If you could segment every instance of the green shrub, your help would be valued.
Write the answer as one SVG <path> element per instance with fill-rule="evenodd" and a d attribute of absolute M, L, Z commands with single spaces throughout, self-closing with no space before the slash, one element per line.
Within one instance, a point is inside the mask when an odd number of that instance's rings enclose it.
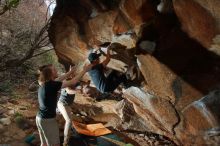
<path fill-rule="evenodd" d="M 16 8 L 18 5 L 20 1 L 21 0 L 6 0 L 7 7 L 10 9 L 11 8 Z"/>
<path fill-rule="evenodd" d="M 0 92 L 11 92 L 12 90 L 12 85 L 10 81 L 11 80 L 5 80 L 2 82 L 0 82 Z"/>

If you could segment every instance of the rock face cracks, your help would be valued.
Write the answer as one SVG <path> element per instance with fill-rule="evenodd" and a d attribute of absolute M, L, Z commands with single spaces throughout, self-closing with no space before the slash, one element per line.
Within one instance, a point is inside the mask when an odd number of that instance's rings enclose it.
<path fill-rule="evenodd" d="M 53 14 L 49 31 L 50 38 L 60 62 L 64 64 L 66 67 L 70 64 L 80 65 L 86 58 L 91 48 L 97 45 L 107 42 L 114 42 L 112 49 L 112 58 L 108 67 L 123 73 L 127 66 L 134 65 L 136 74 L 135 83 L 123 93 L 124 101 L 120 103 L 116 112 L 122 120 L 126 126 L 137 130 L 152 131 L 159 134 L 167 136 L 179 145 L 219 145 L 218 135 L 219 129 L 219 106 L 220 60 L 219 54 L 220 50 L 219 40 L 220 26 L 220 0 L 152 0 L 113 0 L 109 1 L 99 0 L 57 0 L 57 6 Z"/>

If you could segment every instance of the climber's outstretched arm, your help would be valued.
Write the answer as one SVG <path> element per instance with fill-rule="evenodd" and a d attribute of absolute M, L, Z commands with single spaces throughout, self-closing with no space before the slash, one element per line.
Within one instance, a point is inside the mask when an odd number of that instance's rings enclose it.
<path fill-rule="evenodd" d="M 110 53 L 110 49 L 108 47 L 107 51 L 106 58 L 102 63 L 102 64 L 105 68 L 110 61 L 111 57 Z"/>

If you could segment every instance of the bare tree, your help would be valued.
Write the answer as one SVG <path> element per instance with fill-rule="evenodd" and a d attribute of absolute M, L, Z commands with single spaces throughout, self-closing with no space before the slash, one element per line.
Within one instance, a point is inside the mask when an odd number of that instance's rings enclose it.
<path fill-rule="evenodd" d="M 47 33 L 48 28 L 50 23 L 50 19 L 46 24 L 35 37 L 35 38 L 33 42 L 29 42 L 31 43 L 31 47 L 30 48 L 25 54 L 22 58 L 9 60 L 6 63 L 6 68 L 9 67 L 13 67 L 18 66 L 22 64 L 26 61 L 32 58 L 43 54 L 51 50 L 52 50 L 52 48 L 45 50 L 41 48 L 43 48 L 50 45 L 49 39 Z"/>
<path fill-rule="evenodd" d="M 14 33 L 14 35 L 10 37 L 11 41 L 7 41 L 7 43 L 2 45 L 0 39 L 0 45 L 1 49 L 0 54 L 0 62 L 1 60 L 0 67 L 0 71 L 4 71 L 11 68 L 16 67 L 21 65 L 31 58 L 36 57 L 43 54 L 48 52 L 49 51 L 53 50 L 53 49 L 50 44 L 49 38 L 47 33 L 50 23 L 50 19 L 46 19 L 46 21 L 42 28 L 38 31 L 32 29 L 34 28 L 26 28 L 18 29 L 22 27 L 23 26 L 19 26 L 19 28 L 15 30 L 19 32 Z M 18 51 L 21 47 L 22 53 L 16 55 L 12 55 L 17 51 Z M 22 43 L 26 45 L 14 45 L 17 43 Z M 48 15 L 46 11 L 46 18 L 48 18 Z"/>

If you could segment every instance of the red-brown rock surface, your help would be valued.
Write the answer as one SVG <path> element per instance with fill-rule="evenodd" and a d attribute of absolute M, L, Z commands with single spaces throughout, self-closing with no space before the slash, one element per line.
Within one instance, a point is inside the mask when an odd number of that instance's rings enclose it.
<path fill-rule="evenodd" d="M 134 28 L 139 27 L 151 19 L 155 16 L 155 10 L 154 10 L 152 5 L 151 5 L 149 0 L 122 0 L 120 4 L 120 9 L 125 17 L 126 17 L 128 21 Z"/>
<path fill-rule="evenodd" d="M 173 4 L 174 6 L 175 11 L 181 23 L 183 30 L 187 32 L 190 36 L 198 41 L 204 46 L 208 48 L 210 47 L 213 42 L 213 38 L 220 32 L 220 1 L 216 0 L 208 0 L 210 1 L 202 0 L 174 0 Z"/>
<path fill-rule="evenodd" d="M 141 81 L 143 87 L 132 87 L 125 91 L 124 96 L 132 105 L 122 105 L 118 113 L 123 118 L 128 118 L 127 122 L 130 122 L 132 126 L 136 123 L 141 124 L 148 130 L 167 136 L 178 144 L 196 145 L 207 145 L 207 141 L 203 140 L 207 133 L 211 129 L 220 126 L 217 108 L 211 109 L 212 105 L 216 107 L 220 106 L 220 103 L 214 100 L 214 102 L 203 102 L 202 107 L 199 103 L 201 98 L 208 94 L 211 90 L 219 89 L 220 59 L 218 55 L 220 43 L 217 35 L 220 29 L 219 4 L 219 0 L 173 0 L 174 12 L 169 1 L 169 8 L 164 8 L 164 12 L 155 12 L 160 1 L 140 0 L 122 0 L 120 1 L 70 1 L 58 4 L 52 19 L 50 31 L 50 37 L 60 61 L 65 64 L 78 64 L 86 59 L 90 47 L 109 41 L 118 43 L 114 48 L 113 46 L 113 55 L 109 67 L 117 70 L 123 72 L 126 65 L 135 65 L 144 77 Z M 142 50 L 138 43 L 143 41 L 151 41 L 157 45 L 149 53 L 147 48 Z M 126 116 L 127 112 L 132 112 L 133 116 L 140 118 L 138 121 L 129 121 L 136 119 Z M 212 145 L 218 145 L 217 140 L 210 141 Z M 215 99 L 219 98 L 219 94 L 215 94 Z M 207 50 L 211 48 L 214 53 Z M 138 115 L 133 114 L 134 110 Z M 213 37 L 215 39 L 213 44 Z M 192 140 L 196 137 L 195 141 Z M 166 0 L 162 1 L 166 3 Z"/>

